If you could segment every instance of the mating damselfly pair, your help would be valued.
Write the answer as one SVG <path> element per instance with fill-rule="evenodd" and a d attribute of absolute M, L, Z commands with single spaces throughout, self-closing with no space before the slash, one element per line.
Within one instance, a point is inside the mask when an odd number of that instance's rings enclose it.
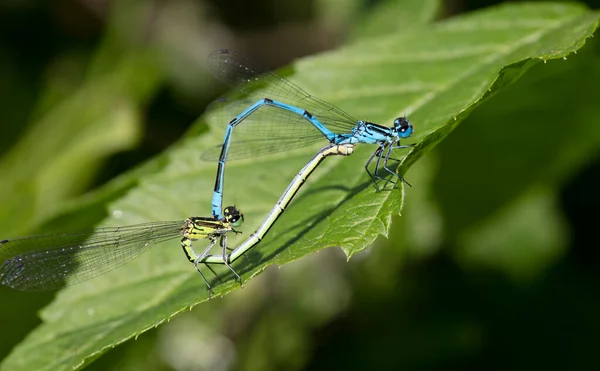
<path fill-rule="evenodd" d="M 353 153 L 355 145 L 360 143 L 373 144 L 378 146 L 366 163 L 364 168 L 378 191 L 378 181 L 395 184 L 404 179 L 388 166 L 393 150 L 410 147 L 399 142 L 413 133 L 413 127 L 405 117 L 396 118 L 391 128 L 355 118 L 340 109 L 307 93 L 286 79 L 264 69 L 229 50 L 218 50 L 208 56 L 208 68 L 215 77 L 234 88 L 234 99 L 221 98 L 209 107 L 208 117 L 216 124 L 227 125 L 223 143 L 202 153 L 203 160 L 218 160 L 216 180 L 213 192 L 212 217 L 193 217 L 178 222 L 154 222 L 130 226 L 94 229 L 89 231 L 38 235 L 0 241 L 0 283 L 16 289 L 30 291 L 51 290 L 90 279 L 114 269 L 128 262 L 159 242 L 178 238 L 186 256 L 194 265 L 210 291 L 211 285 L 198 267 L 203 263 L 216 275 L 210 264 L 225 264 L 241 283 L 241 278 L 230 265 L 261 241 L 310 175 L 326 156 L 348 156 Z M 236 230 L 244 220 L 242 213 L 234 206 L 222 207 L 225 167 L 226 161 L 270 154 L 311 145 L 320 141 L 326 144 L 296 175 L 258 229 L 231 252 L 227 245 L 227 234 Z M 198 254 L 192 246 L 193 242 L 202 239 L 208 239 L 208 246 Z M 221 248 L 221 254 L 211 254 L 211 249 L 218 241 Z M 374 160 L 374 170 L 368 169 Z M 381 169 L 385 176 L 379 175 Z"/>

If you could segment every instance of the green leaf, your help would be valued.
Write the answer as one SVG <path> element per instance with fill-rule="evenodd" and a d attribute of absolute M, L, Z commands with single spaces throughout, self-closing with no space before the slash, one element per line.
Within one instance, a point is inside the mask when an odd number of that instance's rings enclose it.
<path fill-rule="evenodd" d="M 431 22 L 440 11 L 441 3 L 439 0 L 425 0 L 421 1 L 405 0 L 389 0 L 377 4 L 375 8 L 371 11 L 366 21 L 359 24 L 356 31 L 357 37 L 367 37 L 382 36 L 397 32 L 409 32 L 416 27 L 421 27 Z"/>
<path fill-rule="evenodd" d="M 334 52 L 302 60 L 295 64 L 293 80 L 308 91 L 337 105 L 357 117 L 385 124 L 406 113 L 416 127 L 416 134 L 411 140 L 418 145 L 409 150 L 401 168 L 402 173 L 436 144 L 444 139 L 473 108 L 491 94 L 515 81 L 531 66 L 544 60 L 563 57 L 580 48 L 597 27 L 598 15 L 578 5 L 532 4 L 502 6 L 436 24 L 430 28 L 362 41 Z M 55 370 L 80 368 L 111 348 L 207 299 L 206 288 L 181 252 L 177 241 L 162 244 L 127 266 L 94 280 L 62 290 L 52 304 L 41 313 L 44 323 L 15 348 L 2 366 L 11 370 Z M 246 281 L 273 263 L 283 264 L 329 246 L 340 246 L 349 257 L 367 248 L 378 236 L 387 234 L 393 216 L 400 212 L 403 201 L 403 189 L 375 192 L 362 166 L 374 149 L 364 144 L 349 158 L 327 158 L 262 243 L 233 265 Z M 208 214 L 216 164 L 200 162 L 201 151 L 223 140 L 214 130 L 206 137 L 191 136 L 156 161 L 163 164 L 155 174 L 144 175 L 130 192 L 109 207 L 120 219 L 107 219 L 103 225 L 126 224 L 155 220 L 182 219 L 201 210 Z M 226 204 L 236 204 L 246 214 L 245 237 L 258 226 L 293 176 L 310 157 L 310 150 L 226 164 Z M 226 282 L 217 286 L 215 292 L 221 295 L 238 287 L 229 273 L 220 270 Z"/>
<path fill-rule="evenodd" d="M 471 264 L 475 261 L 486 266 L 495 267 L 509 274 L 516 279 L 527 279 L 537 276 L 539 272 L 564 251 L 566 238 L 566 228 L 559 216 L 558 208 L 555 204 L 555 193 L 540 189 L 536 189 L 530 192 L 472 228 L 466 230 L 459 238 L 461 248 L 458 253 L 463 261 Z"/>
<path fill-rule="evenodd" d="M 105 158 L 117 152 L 130 148 L 137 143 L 140 135 L 140 108 L 156 88 L 160 79 L 156 64 L 148 50 L 130 50 L 111 60 L 111 72 L 88 78 L 82 85 L 62 99 L 46 108 L 54 87 L 51 83 L 45 94 L 47 99 L 42 99 L 35 120 L 18 143 L 0 160 L 0 172 L 3 176 L 0 186 L 0 221 L 0 231 L 1 235 L 22 233 L 32 230 L 34 226 L 57 213 L 66 201 L 84 190 Z"/>
<path fill-rule="evenodd" d="M 600 95 L 597 87 L 600 83 L 598 39 L 592 43 L 574 58 L 541 64 L 533 68 L 517 83 L 504 90 L 474 111 L 452 135 L 438 147 L 439 167 L 432 191 L 445 224 L 447 239 L 457 243 L 456 251 L 458 259 L 471 266 L 477 263 L 498 269 L 517 279 L 536 277 L 541 272 L 554 264 L 569 244 L 564 236 L 568 227 L 561 223 L 563 218 L 555 204 L 565 183 L 595 156 L 600 145 L 600 114 L 596 108 Z M 527 239 L 519 228 L 519 224 L 528 228 Z M 484 241 L 480 236 L 485 236 L 486 244 L 474 243 Z"/>

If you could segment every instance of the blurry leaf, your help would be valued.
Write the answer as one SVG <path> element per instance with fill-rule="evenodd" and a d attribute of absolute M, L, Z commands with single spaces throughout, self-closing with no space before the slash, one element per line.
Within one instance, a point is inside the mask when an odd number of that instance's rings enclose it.
<path fill-rule="evenodd" d="M 566 240 L 566 227 L 560 218 L 555 202 L 556 197 L 554 193 L 535 190 L 496 213 L 490 218 L 484 220 L 463 232 L 459 237 L 460 249 L 458 253 L 464 262 L 471 265 L 483 265 L 501 270 L 511 275 L 517 279 L 528 279 L 535 277 L 563 252 Z"/>
<path fill-rule="evenodd" d="M 36 218 L 45 217 L 66 198 L 81 191 L 98 161 L 108 154 L 127 148 L 133 144 L 138 135 L 138 118 L 129 98 L 119 93 L 122 89 L 109 80 L 102 83 L 95 81 L 82 88 L 70 98 L 56 107 L 29 128 L 26 134 L 16 146 L 0 161 L 0 171 L 3 175 L 3 180 L 0 186 L 0 203 L 5 206 L 0 210 L 0 220 L 4 221 L 1 228 L 2 233 L 18 234 L 31 227 L 29 223 Z"/>
<path fill-rule="evenodd" d="M 115 37 L 106 39 L 94 56 L 95 61 L 89 69 L 88 77 L 82 82 L 80 87 L 67 94 L 56 94 L 57 85 L 64 79 L 50 78 L 48 87 L 42 94 L 37 108 L 32 114 L 33 121 L 20 139 L 0 160 L 0 173 L 2 177 L 0 184 L 0 202 L 3 206 L 0 210 L 0 235 L 4 236 L 25 233 L 55 214 L 67 200 L 83 191 L 99 169 L 103 160 L 114 153 L 128 149 L 137 143 L 140 133 L 140 108 L 153 94 L 161 78 L 152 50 L 144 45 L 125 45 Z M 82 73 L 70 59 L 61 64 L 58 72 L 69 76 Z"/>
<path fill-rule="evenodd" d="M 406 170 L 424 153 L 447 136 L 470 110 L 487 95 L 515 81 L 526 69 L 540 60 L 563 57 L 578 49 L 596 28 L 598 15 L 580 6 L 552 4 L 503 6 L 437 24 L 430 29 L 373 39 L 297 63 L 293 80 L 308 91 L 336 104 L 358 117 L 388 124 L 396 117 L 408 114 L 418 130 L 412 141 L 418 144 L 404 160 L 402 170 Z M 92 361 L 105 351 L 184 310 L 207 299 L 206 288 L 182 254 L 177 241 L 162 244 L 127 266 L 94 280 L 63 290 L 41 314 L 45 323 L 30 334 L 5 361 L 3 366 L 12 370 L 46 369 L 51 370 L 79 368 Z M 274 263 L 282 264 L 327 247 L 340 246 L 350 256 L 365 249 L 380 235 L 387 235 L 392 216 L 400 213 L 403 189 L 376 192 L 362 167 L 374 148 L 361 145 L 352 157 L 327 159 L 314 174 L 306 187 L 260 245 L 233 265 L 246 281 Z M 223 140 L 214 129 L 210 135 L 201 138 L 192 136 L 157 160 L 166 165 L 158 172 L 141 178 L 136 188 L 110 206 L 121 219 L 107 219 L 104 224 L 126 224 L 154 220 L 182 219 L 198 210 L 208 215 L 215 165 L 199 161 L 201 151 Z M 307 151 L 227 163 L 225 204 L 237 204 L 246 215 L 245 237 L 260 224 L 287 184 L 312 154 Z M 218 295 L 239 287 L 226 271 L 220 270 L 227 281 L 214 289 Z M 231 246 L 240 241 L 231 239 Z"/>
<path fill-rule="evenodd" d="M 4 45 L 0 45 L 0 82 L 0 110 L 2 113 L 2 120 L 0 124 L 0 159 L 14 145 L 18 136 L 23 132 L 24 128 L 23 122 L 26 122 L 30 111 L 35 101 L 37 76 L 32 75 L 26 66 L 20 66 L 14 55 L 7 50 Z"/>
<path fill-rule="evenodd" d="M 410 32 L 415 27 L 421 27 L 433 21 L 440 11 L 441 5 L 441 1 L 437 0 L 427 0 L 423 1 L 407 0 L 389 0 L 379 2 L 369 14 L 365 21 L 360 23 L 356 30 L 356 35 L 362 38 L 366 37 L 383 36 L 390 35 L 395 33 Z M 402 48 L 396 51 L 400 54 L 405 53 Z"/>
<path fill-rule="evenodd" d="M 597 87 L 600 83 L 600 54 L 592 48 L 600 44 L 595 41 L 575 58 L 553 61 L 536 66 L 519 83 L 504 90 L 472 113 L 455 133 L 439 147 L 440 170 L 434 182 L 434 192 L 443 216 L 450 241 L 458 237 L 458 253 L 469 264 L 482 263 L 487 266 L 494 261 L 496 267 L 518 278 L 532 276 L 553 263 L 564 246 L 564 229 L 558 211 L 548 205 L 552 201 L 539 199 L 539 188 L 547 190 L 544 197 L 554 197 L 562 185 L 579 169 L 585 166 L 598 152 L 600 145 L 600 114 L 596 107 L 600 97 Z M 521 223 L 530 230 L 527 239 L 514 223 Z M 476 244 L 477 236 L 488 236 L 487 244 Z M 465 240 L 464 232 L 472 236 Z M 527 211 L 527 204 L 533 209 Z"/>
<path fill-rule="evenodd" d="M 538 65 L 517 84 L 500 93 L 484 105 L 475 110 L 452 136 L 440 146 L 440 171 L 435 182 L 436 193 L 448 221 L 448 228 L 452 231 L 459 231 L 478 221 L 541 180 L 547 185 L 559 186 L 580 166 L 595 152 L 600 144 L 600 128 L 597 124 L 600 117 L 596 104 L 600 96 L 597 87 L 600 82 L 600 54 L 593 54 L 591 48 L 587 48 L 575 58 L 554 61 Z M 478 177 L 471 176 L 473 169 L 477 169 Z M 455 197 L 459 193 L 469 197 Z M 469 178 L 468 182 L 460 181 Z"/>
<path fill-rule="evenodd" d="M 25 135 L 19 142 L 0 162 L 0 171 L 3 175 L 3 180 L 0 184 L 0 203 L 5 206 L 0 211 L 1 229 L 3 235 L 23 233 L 39 220 L 47 217 L 60 207 L 62 202 L 81 191 L 95 171 L 99 161 L 113 153 L 130 147 L 136 142 L 139 135 L 139 98 L 132 90 L 136 77 L 145 80 L 144 96 L 154 85 L 152 66 L 148 66 L 147 56 L 133 54 L 128 58 L 113 62 L 114 72 L 99 79 L 91 80 L 68 98 L 51 110 L 30 127 Z"/>
<path fill-rule="evenodd" d="M 407 174 L 413 183 L 418 185 L 407 191 L 406 203 L 402 217 L 398 218 L 401 228 L 394 229 L 395 234 L 390 237 L 390 241 L 404 241 L 409 252 L 418 256 L 430 256 L 437 252 L 444 240 L 444 220 L 434 195 L 431 193 L 439 168 L 435 149 L 421 158 L 411 169 Z"/>
<path fill-rule="evenodd" d="M 314 3 L 314 7 L 317 19 L 319 22 L 327 25 L 327 29 L 338 29 L 351 23 L 356 16 L 360 16 L 359 12 L 364 0 L 316 0 Z"/>

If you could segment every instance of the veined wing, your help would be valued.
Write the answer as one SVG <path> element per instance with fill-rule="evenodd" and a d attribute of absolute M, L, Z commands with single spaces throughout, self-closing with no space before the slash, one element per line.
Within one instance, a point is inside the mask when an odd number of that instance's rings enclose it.
<path fill-rule="evenodd" d="M 269 71 L 239 55 L 229 50 L 223 49 L 211 53 L 207 59 L 208 68 L 215 77 L 224 83 L 236 89 L 234 98 L 249 101 L 253 103 L 263 98 L 268 98 L 306 110 L 332 131 L 336 133 L 349 133 L 356 124 L 357 120 L 347 113 L 336 107 L 320 99 L 309 94 L 288 80 L 274 73 Z M 302 125 L 310 125 L 305 120 Z"/>
<path fill-rule="evenodd" d="M 231 160 L 261 156 L 308 146 L 319 141 L 326 143 L 327 138 L 303 117 L 288 111 L 270 106 L 262 106 L 247 117 L 234 129 L 228 154 L 227 159 Z M 213 125 L 218 125 L 224 122 L 228 122 L 246 109 L 252 104 L 245 100 L 239 100 L 229 101 L 225 99 L 221 99 L 212 103 L 206 114 L 207 120 Z M 205 151 L 202 155 L 203 160 L 212 161 L 218 159 L 221 151 L 222 144 Z"/>
<path fill-rule="evenodd" d="M 45 291 L 58 289 L 65 286 L 85 281 L 103 274 L 127 263 L 149 249 L 154 244 L 181 236 L 185 221 L 147 223 L 129 226 L 103 228 L 87 231 L 37 235 L 0 241 L 0 283 L 18 290 L 29 291 Z"/>

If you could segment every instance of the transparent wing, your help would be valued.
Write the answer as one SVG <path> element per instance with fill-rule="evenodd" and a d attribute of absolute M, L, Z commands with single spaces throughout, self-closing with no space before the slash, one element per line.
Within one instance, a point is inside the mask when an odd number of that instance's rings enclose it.
<path fill-rule="evenodd" d="M 147 223 L 121 227 L 101 228 L 89 231 L 54 234 L 37 235 L 9 240 L 0 241 L 0 283 L 18 290 L 29 291 L 46 291 L 81 282 L 103 274 L 127 263 L 144 252 L 156 243 L 181 236 L 185 221 Z"/>
<path fill-rule="evenodd" d="M 335 133 L 349 133 L 358 121 L 348 114 L 332 105 L 309 94 L 288 80 L 264 69 L 256 64 L 228 50 L 220 50 L 212 53 L 208 56 L 207 62 L 209 71 L 218 79 L 228 85 L 234 87 L 231 97 L 218 100 L 209 107 L 208 117 L 209 122 L 219 125 L 226 125 L 234 118 L 262 98 L 269 98 L 308 111 L 329 129 Z M 297 115 L 281 109 L 263 106 L 253 113 L 235 129 L 234 137 L 240 133 L 264 139 L 287 138 L 301 142 L 296 147 L 307 146 L 319 140 L 327 140 L 307 120 Z M 266 144 L 270 146 L 262 149 L 260 153 L 265 154 L 285 150 L 284 145 Z M 239 149 L 247 155 L 253 156 L 260 152 L 250 149 Z M 257 146 L 258 140 L 247 142 Z M 243 139 L 241 145 L 247 141 Z M 203 157 L 212 157 L 208 155 Z"/>
<path fill-rule="evenodd" d="M 291 112 L 268 106 L 263 106 L 247 117 L 235 128 L 232 137 L 227 159 L 232 160 L 260 156 L 308 146 L 316 142 L 327 140 L 324 135 L 302 117 Z M 209 123 L 217 125 L 229 121 L 255 103 L 247 100 L 230 100 L 223 98 L 212 103 L 209 107 L 206 116 Z M 218 160 L 223 145 L 219 145 L 206 151 L 202 155 L 202 159 L 208 161 Z"/>

